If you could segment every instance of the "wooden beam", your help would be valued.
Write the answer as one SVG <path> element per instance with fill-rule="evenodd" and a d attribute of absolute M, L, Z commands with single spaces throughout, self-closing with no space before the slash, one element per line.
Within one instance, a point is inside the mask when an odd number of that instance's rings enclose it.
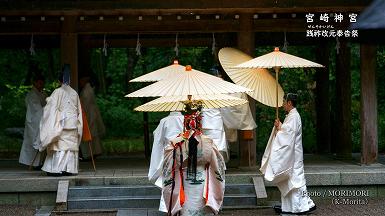
<path fill-rule="evenodd" d="M 141 34 L 141 43 L 143 47 L 175 47 L 175 34 L 161 34 L 155 33 L 153 34 Z M 212 42 L 212 33 L 187 33 L 185 34 L 179 34 L 178 41 L 181 47 L 211 46 Z M 5 49 L 29 49 L 30 45 L 30 40 L 31 34 L 25 34 L 21 35 L 0 35 L 0 48 Z M 284 32 L 259 32 L 255 34 L 255 42 L 256 46 L 281 46 L 284 36 Z M 306 38 L 306 34 L 303 32 L 286 32 L 287 39 L 292 46 L 299 45 L 313 45 L 320 42 L 324 43 L 333 42 L 334 38 L 317 38 L 317 41 L 313 38 Z M 117 34 L 113 35 L 107 34 L 108 47 L 136 47 L 137 34 L 132 33 L 130 34 Z M 38 50 L 48 48 L 60 48 L 60 34 L 54 35 L 39 35 L 34 34 L 34 38 L 35 48 Z M 215 36 L 218 47 L 226 47 L 237 46 L 237 33 L 233 32 L 228 32 L 224 33 L 216 33 Z M 89 37 L 85 40 L 79 41 L 79 45 L 84 43 L 88 48 L 99 48 L 103 46 L 103 35 L 95 35 L 83 34 L 82 37 Z"/>
<path fill-rule="evenodd" d="M 106 20 L 102 21 L 98 20 L 86 20 L 82 21 L 76 19 L 76 32 L 79 34 L 121 34 L 144 33 L 150 33 L 154 34 L 159 33 L 198 33 L 207 32 L 209 33 L 240 32 L 240 27 L 239 20 L 235 19 L 215 20 L 216 19 L 196 20 L 165 20 L 161 21 L 153 20 L 126 20 L 122 21 L 114 20 Z M 0 35 L 21 35 L 25 34 L 48 35 L 56 35 L 61 33 L 61 25 L 66 21 L 48 21 L 44 22 L 35 20 L 19 21 L 11 20 L 13 21 L 0 22 Z M 256 19 L 252 20 L 252 31 L 257 32 L 306 32 L 305 18 L 288 19 L 284 18 L 278 19 L 268 18 L 266 19 Z M 345 28 L 349 28 L 346 24 Z"/>
<path fill-rule="evenodd" d="M 377 125 L 378 121 L 377 114 L 378 110 L 377 110 L 376 77 L 376 47 L 373 45 L 361 44 L 360 50 L 361 68 L 360 78 L 361 80 L 361 113 L 360 117 L 361 121 L 361 143 L 362 147 L 361 156 L 361 163 L 368 165 L 376 162 L 378 154 L 378 129 Z"/>
<path fill-rule="evenodd" d="M 77 29 L 79 33 L 86 34 L 93 33 L 91 34 L 118 33 L 176 33 L 181 33 L 212 32 L 234 32 L 239 31 L 239 23 L 236 21 L 230 20 L 232 21 L 222 20 L 218 21 L 212 20 L 198 20 L 164 21 L 159 22 L 157 21 L 145 21 L 132 20 L 124 22 L 103 22 L 97 21 L 91 22 L 79 22 Z"/>
<path fill-rule="evenodd" d="M 274 13 L 287 12 L 291 13 L 328 12 L 349 12 L 360 11 L 372 2 L 369 0 L 352 0 L 348 1 L 342 0 L 325 0 L 321 1 L 313 0 L 293 0 L 289 1 L 253 0 L 212 0 L 208 1 L 194 0 L 187 1 L 169 0 L 160 1 L 158 0 L 128 0 L 114 1 L 110 0 L 102 1 L 74 1 L 68 1 L 42 0 L 38 1 L 14 0 L 0 3 L 0 14 L 7 16 L 10 15 L 57 15 L 61 16 L 76 15 L 158 15 L 177 14 L 186 15 L 199 13 L 200 14 L 231 13 Z"/>

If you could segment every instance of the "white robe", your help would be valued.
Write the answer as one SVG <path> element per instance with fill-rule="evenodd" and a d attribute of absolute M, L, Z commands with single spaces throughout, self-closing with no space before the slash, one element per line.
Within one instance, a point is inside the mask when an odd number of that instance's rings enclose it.
<path fill-rule="evenodd" d="M 75 174 L 78 173 L 78 152 L 82 134 L 83 127 L 82 112 L 79 98 L 77 92 L 67 85 L 62 85 L 61 87 L 55 90 L 49 98 L 47 98 L 47 104 L 44 109 L 43 117 L 40 123 L 40 134 L 41 144 L 39 148 L 40 151 L 47 149 L 47 157 L 41 170 L 52 173 L 60 173 L 64 171 Z"/>
<path fill-rule="evenodd" d="M 95 96 L 94 91 L 90 84 L 88 82 L 83 88 L 80 94 L 80 101 L 81 99 L 82 108 L 85 113 L 87 117 L 88 125 L 91 133 L 92 141 L 91 143 L 93 155 L 98 155 L 102 154 L 102 148 L 100 140 L 105 133 L 105 127 L 99 110 L 97 105 Z M 88 143 L 82 142 L 80 146 L 81 151 L 84 158 L 89 158 L 90 156 L 89 148 Z"/>
<path fill-rule="evenodd" d="M 236 106 L 220 108 L 220 110 L 225 128 L 225 132 L 227 141 L 230 142 L 236 142 L 238 138 L 237 135 L 237 130 L 252 130 L 256 128 L 257 126 L 253 118 L 250 107 L 248 103 L 245 104 Z M 247 95 L 244 93 L 235 93 L 229 95 L 240 98 L 248 100 L 247 99 Z"/>
<path fill-rule="evenodd" d="M 151 159 L 148 175 L 149 180 L 155 182 L 156 185 L 161 188 L 162 186 L 161 172 L 164 154 L 164 148 L 174 139 L 181 133 L 183 132 L 183 126 L 184 116 L 179 112 L 170 112 L 170 114 L 162 119 L 161 119 L 159 124 L 153 133 L 154 140 L 152 148 Z"/>
<path fill-rule="evenodd" d="M 219 109 L 213 108 L 211 109 L 203 109 L 202 112 L 202 128 L 203 134 L 211 138 L 218 149 L 222 154 L 226 162 L 229 158 L 228 153 L 228 145 L 225 132 L 224 125 L 221 113 Z"/>
<path fill-rule="evenodd" d="M 39 124 L 43 114 L 43 108 L 46 104 L 45 100 L 46 96 L 34 87 L 33 86 L 26 96 L 25 100 L 26 106 L 26 116 L 24 134 L 23 142 L 21 150 L 19 159 L 19 163 L 27 165 L 31 165 L 32 161 L 34 160 L 32 166 L 38 166 L 42 164 L 41 158 L 41 154 L 38 150 L 38 146 L 40 145 L 39 130 Z"/>
<path fill-rule="evenodd" d="M 221 116 L 222 114 L 223 123 L 228 129 L 247 130 L 252 130 L 256 128 L 257 126 L 253 118 L 250 107 L 248 103 L 245 104 L 236 106 L 226 107 L 220 108 Z M 231 94 L 231 97 L 232 96 L 247 100 L 247 95 L 244 93 L 237 93 L 235 94 Z"/>
<path fill-rule="evenodd" d="M 172 196 L 171 209 L 172 216 L 180 212 L 181 215 L 212 215 L 218 213 L 223 203 L 225 184 L 225 166 L 224 159 L 211 139 L 204 135 L 200 136 L 195 136 L 198 142 L 197 167 L 197 179 L 201 183 L 194 183 L 190 180 L 186 179 L 187 175 L 186 171 L 187 167 L 186 159 L 188 158 L 186 154 L 188 143 L 182 145 L 182 150 L 184 162 L 182 166 L 183 168 L 183 177 L 179 171 L 180 163 L 180 152 L 179 147 L 176 151 L 175 186 L 172 194 L 172 185 L 173 155 L 174 145 L 170 143 L 165 149 L 165 157 L 163 165 L 163 173 L 162 171 L 163 181 L 162 196 L 168 210 Z M 183 182 L 185 199 L 183 204 L 181 202 L 181 185 Z M 181 141 L 181 138 L 177 138 L 172 141 L 174 143 Z"/>
<path fill-rule="evenodd" d="M 300 115 L 294 107 L 286 117 L 278 132 L 274 127 L 273 129 L 263 156 L 260 169 L 267 181 L 271 181 L 275 183 L 281 192 L 282 211 L 295 213 L 307 211 L 314 206 L 313 201 L 308 196 L 306 192 L 306 182 L 304 172 L 302 138 L 302 127 Z"/>
<path fill-rule="evenodd" d="M 203 109 L 202 116 L 202 127 L 204 134 L 208 136 L 213 139 L 214 144 L 216 144 L 219 150 L 222 154 L 226 162 L 229 158 L 228 151 L 228 142 L 235 142 L 237 139 L 237 130 L 254 130 L 257 126 L 254 120 L 248 103 L 247 104 L 236 106 L 220 108 L 221 109 Z M 243 99 L 247 99 L 247 95 L 239 93 L 240 94 L 232 94 L 232 96 L 238 97 Z"/>

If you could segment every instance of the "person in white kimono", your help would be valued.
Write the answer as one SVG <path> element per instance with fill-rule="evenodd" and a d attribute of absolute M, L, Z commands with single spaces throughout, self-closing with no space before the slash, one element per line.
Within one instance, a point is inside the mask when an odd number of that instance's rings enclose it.
<path fill-rule="evenodd" d="M 42 155 L 39 151 L 38 148 L 40 144 L 39 129 L 39 124 L 43 114 L 43 109 L 46 103 L 46 96 L 43 92 L 44 84 L 44 78 L 41 76 L 36 76 L 33 80 L 33 85 L 31 90 L 27 94 L 25 99 L 26 109 L 26 118 L 25 123 L 24 136 L 21 150 L 20 152 L 19 163 L 34 167 L 34 169 L 41 169 L 39 168 L 42 164 Z"/>
<path fill-rule="evenodd" d="M 228 145 L 228 141 L 236 142 L 237 138 L 237 130 L 254 130 L 257 126 L 254 120 L 248 103 L 241 105 L 237 106 L 227 107 L 216 109 L 203 109 L 202 117 L 203 119 L 202 128 L 203 126 L 203 133 L 213 139 L 214 144 L 216 144 L 219 150 L 222 154 L 226 162 L 229 160 Z M 232 96 L 238 97 L 243 99 L 247 99 L 247 95 L 243 93 L 233 94 Z"/>
<path fill-rule="evenodd" d="M 161 175 L 164 158 L 164 149 L 171 141 L 173 139 L 183 132 L 183 126 L 184 116 L 179 112 L 170 112 L 169 115 L 161 119 L 156 129 L 154 130 L 153 135 L 154 139 L 152 149 L 150 164 L 148 175 L 149 180 L 153 183 L 160 188 L 164 187 L 163 186 L 162 176 Z M 167 211 L 163 196 L 161 196 L 159 208 L 159 211 Z"/>
<path fill-rule="evenodd" d="M 254 130 L 257 126 L 252 115 L 250 107 L 248 103 L 236 106 L 220 108 L 220 110 L 223 121 L 225 131 L 226 139 L 228 143 L 235 142 L 238 140 L 238 134 L 237 130 Z M 246 93 L 235 93 L 229 95 L 248 100 Z"/>
<path fill-rule="evenodd" d="M 166 205 L 166 212 L 170 215 L 209 215 L 218 214 L 223 202 L 225 185 L 225 165 L 224 160 L 218 149 L 214 144 L 211 138 L 202 134 L 201 117 L 199 105 L 197 109 L 184 114 L 184 132 L 174 139 L 164 148 L 164 158 L 162 174 L 163 183 L 162 194 L 163 199 Z"/>
<path fill-rule="evenodd" d="M 219 109 L 213 108 L 209 109 L 203 109 L 202 116 L 202 124 L 203 134 L 211 138 L 226 161 L 229 159 L 228 152 L 228 147 L 222 115 Z"/>
<path fill-rule="evenodd" d="M 287 113 L 287 116 L 282 124 L 278 119 L 274 122 L 274 126 L 263 156 L 260 169 L 267 181 L 270 181 L 276 184 L 281 193 L 281 206 L 274 206 L 274 210 L 278 213 L 292 213 L 296 214 L 305 213 L 315 210 L 316 206 L 308 195 L 306 187 L 306 182 L 304 172 L 303 156 L 302 137 L 302 128 L 301 119 L 296 107 L 297 99 L 297 95 L 289 92 L 284 99 L 283 107 Z"/>
<path fill-rule="evenodd" d="M 82 108 L 85 113 L 90 131 L 92 140 L 91 145 L 92 151 L 94 158 L 102 154 L 101 137 L 103 137 L 105 133 L 105 127 L 98 107 L 96 101 L 94 90 L 91 86 L 89 82 L 89 76 L 81 78 L 79 83 L 81 88 L 80 97 Z M 90 159 L 90 151 L 88 143 L 82 142 L 80 146 L 81 154 L 82 154 L 82 158 L 86 160 Z"/>
<path fill-rule="evenodd" d="M 79 147 L 82 135 L 83 125 L 81 105 L 77 92 L 69 86 L 70 69 L 67 63 L 63 68 L 63 75 L 58 78 L 62 83 L 61 87 L 56 89 L 47 100 L 47 104 L 44 108 L 44 111 L 42 119 L 40 123 L 40 134 L 41 144 L 39 148 L 39 151 L 47 150 L 47 155 L 42 170 L 48 173 L 47 175 L 59 176 L 62 175 L 72 175 L 78 173 L 78 155 Z M 59 79 L 63 77 L 62 80 Z"/>
<path fill-rule="evenodd" d="M 161 173 L 164 154 L 164 148 L 170 143 L 172 139 L 176 138 L 179 134 L 183 132 L 183 124 L 184 118 L 181 112 L 170 112 L 169 115 L 161 119 L 159 124 L 153 133 L 154 140 L 153 143 L 151 157 L 150 165 L 148 175 L 149 180 L 155 183 L 158 187 L 162 187 Z"/>
<path fill-rule="evenodd" d="M 256 128 L 257 126 L 253 118 L 249 104 L 250 103 L 246 103 L 242 105 L 228 107 L 224 107 L 219 109 L 223 120 L 223 123 L 227 129 L 248 130 L 252 130 Z M 233 94 L 229 94 L 232 96 L 247 100 L 248 99 L 246 94 L 244 93 L 235 93 Z"/>

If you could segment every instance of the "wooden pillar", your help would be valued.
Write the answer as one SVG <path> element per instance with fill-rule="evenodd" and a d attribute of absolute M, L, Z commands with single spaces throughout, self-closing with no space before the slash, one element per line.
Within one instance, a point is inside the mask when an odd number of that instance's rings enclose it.
<path fill-rule="evenodd" d="M 238 48 L 249 55 L 254 56 L 255 46 L 255 34 L 253 30 L 253 14 L 241 14 L 239 20 L 240 28 L 237 39 Z M 239 146 L 240 152 L 240 162 L 239 166 L 246 167 L 256 166 L 256 130 L 251 131 L 240 131 L 241 136 L 239 137 L 240 143 L 239 141 L 240 148 Z M 256 109 L 256 101 L 249 96 L 249 102 L 250 108 L 255 121 Z"/>
<path fill-rule="evenodd" d="M 88 36 L 79 36 L 78 39 L 78 77 L 81 78 L 85 76 L 87 76 L 92 77 L 93 73 L 93 72 L 91 69 L 91 49 L 88 42 L 90 39 L 90 37 Z"/>
<path fill-rule="evenodd" d="M 324 68 L 318 68 L 316 72 L 316 117 L 317 123 L 316 127 L 317 141 L 317 153 L 330 153 L 331 140 L 330 117 L 330 108 L 329 85 L 329 64 L 330 48 L 329 44 L 321 44 L 317 47 L 316 54 L 317 62 L 325 66 Z"/>
<path fill-rule="evenodd" d="M 351 159 L 352 148 L 351 131 L 351 82 L 350 59 L 350 49 L 347 45 L 347 42 L 341 39 L 340 44 L 339 53 L 337 53 L 336 58 L 336 115 L 337 125 L 335 126 L 337 130 L 336 155 L 338 159 Z"/>
<path fill-rule="evenodd" d="M 144 148 L 145 158 L 148 160 L 150 160 L 151 153 L 150 146 L 150 138 L 149 125 L 148 114 L 147 112 L 143 112 L 143 117 L 144 141 Z"/>
<path fill-rule="evenodd" d="M 376 81 L 376 47 L 372 45 L 361 44 L 360 50 L 361 70 L 360 76 L 361 80 L 361 114 L 360 118 L 361 122 L 361 143 L 362 147 L 361 156 L 361 163 L 368 165 L 376 162 L 378 153 L 378 146 L 377 109 Z"/>
<path fill-rule="evenodd" d="M 62 20 L 61 37 L 61 61 L 62 65 L 66 63 L 70 64 L 71 70 L 71 80 L 70 84 L 73 89 L 78 90 L 78 36 L 76 32 L 76 27 L 77 17 L 75 16 L 65 16 L 63 22 Z"/>

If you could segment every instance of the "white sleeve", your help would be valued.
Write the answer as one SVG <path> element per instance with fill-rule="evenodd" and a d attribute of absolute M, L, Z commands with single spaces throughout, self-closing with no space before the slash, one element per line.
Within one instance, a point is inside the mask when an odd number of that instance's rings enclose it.
<path fill-rule="evenodd" d="M 153 135 L 154 139 L 152 149 L 150 164 L 148 175 L 149 180 L 152 181 L 156 181 L 157 179 L 160 175 L 163 158 L 164 151 L 163 138 L 164 136 L 163 131 L 164 121 L 161 121 L 155 130 L 154 129 Z"/>

